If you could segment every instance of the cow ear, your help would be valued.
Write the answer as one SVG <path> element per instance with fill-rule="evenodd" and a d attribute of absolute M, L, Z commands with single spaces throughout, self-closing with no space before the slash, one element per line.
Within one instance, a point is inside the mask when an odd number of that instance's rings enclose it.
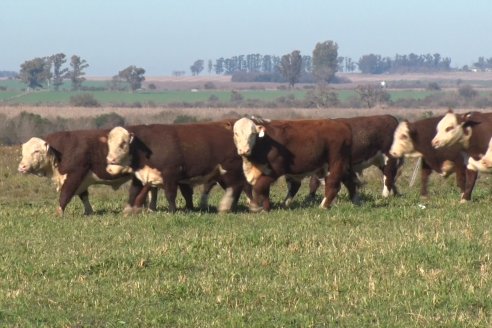
<path fill-rule="evenodd" d="M 266 130 L 264 126 L 262 125 L 257 125 L 256 128 L 258 133 L 258 137 L 261 138 L 263 138 L 265 135 L 265 130 Z"/>
<path fill-rule="evenodd" d="M 225 124 L 225 128 L 229 130 L 232 130 L 233 126 L 231 122 L 230 121 L 226 121 Z"/>
<path fill-rule="evenodd" d="M 98 138 L 99 142 L 103 143 L 107 143 L 107 136 L 101 136 Z"/>
<path fill-rule="evenodd" d="M 462 116 L 462 120 L 461 125 L 464 127 L 468 127 L 476 125 L 481 123 L 481 119 L 473 112 L 468 112 Z"/>
<path fill-rule="evenodd" d="M 133 142 L 134 138 L 134 133 L 132 132 L 131 131 L 130 136 L 129 143 L 131 144 Z"/>
<path fill-rule="evenodd" d="M 45 148 L 47 153 L 48 153 L 50 149 L 50 145 L 46 142 L 45 141 L 44 146 Z"/>
<path fill-rule="evenodd" d="M 453 114 L 454 113 L 452 109 L 453 108 L 448 108 L 447 114 L 448 113 Z"/>

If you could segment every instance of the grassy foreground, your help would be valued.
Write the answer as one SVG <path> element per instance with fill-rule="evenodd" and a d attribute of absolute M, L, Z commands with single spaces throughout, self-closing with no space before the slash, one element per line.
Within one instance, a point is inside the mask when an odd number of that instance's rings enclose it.
<path fill-rule="evenodd" d="M 432 199 L 425 201 L 419 200 L 417 186 L 409 189 L 407 180 L 414 164 L 407 163 L 399 184 L 403 196 L 386 200 L 380 197 L 379 173 L 371 171 L 364 177 L 368 182 L 363 191 L 365 202 L 361 207 L 352 207 L 343 191 L 334 208 L 326 212 L 302 201 L 306 194 L 305 185 L 291 210 L 275 209 L 270 213 L 249 214 L 243 205 L 237 214 L 219 215 L 212 212 L 179 212 L 174 215 L 166 213 L 166 204 L 161 194 L 158 212 L 126 218 L 120 214 L 126 195 L 125 187 L 114 193 L 107 187 L 92 187 L 91 199 L 97 214 L 89 218 L 81 216 L 82 206 L 77 198 L 70 204 L 63 220 L 54 216 L 57 195 L 47 179 L 15 173 L 20 153 L 18 148 L 0 148 L 0 326 L 91 327 L 135 327 L 139 326 L 198 327 L 268 327 L 387 326 L 391 327 L 486 326 L 492 325 L 492 251 L 490 209 L 490 183 L 485 176 L 478 183 L 472 204 L 460 205 L 453 178 L 445 180 L 435 176 L 430 187 Z M 282 180 L 273 189 L 274 201 L 279 202 L 285 190 Z M 217 188 L 210 202 L 215 206 L 222 192 Z"/>

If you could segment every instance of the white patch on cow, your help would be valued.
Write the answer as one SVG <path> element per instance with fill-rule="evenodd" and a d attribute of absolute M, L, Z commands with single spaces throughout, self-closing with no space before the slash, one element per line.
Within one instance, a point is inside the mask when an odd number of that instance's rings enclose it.
<path fill-rule="evenodd" d="M 390 195 L 390 191 L 386 185 L 387 178 L 385 177 L 387 176 L 383 176 L 383 189 L 382 196 L 385 197 L 389 197 Z"/>
<path fill-rule="evenodd" d="M 271 170 L 265 165 L 256 165 L 250 162 L 250 161 L 243 157 L 243 171 L 246 179 L 249 184 L 254 185 L 255 185 L 259 177 L 263 174 L 267 175 L 271 173 Z"/>
<path fill-rule="evenodd" d="M 113 164 L 109 164 L 106 166 L 106 170 L 109 174 L 114 176 L 119 175 L 131 173 L 133 172 L 132 168 L 128 166 L 124 166 Z"/>
<path fill-rule="evenodd" d="M 107 141 L 108 147 L 107 164 L 115 164 L 127 167 L 129 166 L 131 161 L 130 152 L 130 145 L 133 140 L 133 134 L 129 132 L 129 131 L 122 127 L 115 127 L 109 132 Z"/>
<path fill-rule="evenodd" d="M 484 173 L 492 173 L 492 167 L 488 167 L 483 160 L 484 155 L 480 155 L 480 159 L 478 160 L 473 159 L 473 157 L 468 157 L 467 169 L 472 171 L 476 171 Z"/>
<path fill-rule="evenodd" d="M 457 144 L 461 144 L 466 150 L 469 146 L 469 141 L 472 135 L 472 130 L 469 126 L 467 129 L 463 128 L 463 124 L 459 124 L 457 115 L 454 113 L 448 113 L 438 122 L 436 129 L 436 134 L 432 141 L 432 146 L 437 149 L 439 148 L 448 147 Z"/>
<path fill-rule="evenodd" d="M 326 197 L 324 197 L 319 207 L 322 208 L 326 208 L 326 204 L 327 200 Z"/>
<path fill-rule="evenodd" d="M 64 184 L 67 177 L 67 174 L 61 174 L 56 166 L 53 166 L 51 175 L 51 179 L 55 186 L 57 192 L 59 192 Z"/>
<path fill-rule="evenodd" d="M 454 172 L 455 167 L 455 163 L 452 161 L 447 160 L 443 162 L 441 166 L 441 174 L 439 174 L 443 177 L 447 177 Z"/>
<path fill-rule="evenodd" d="M 489 142 L 488 147 L 486 153 L 482 156 L 481 161 L 481 165 L 488 170 L 491 170 L 492 168 L 492 137 Z"/>
<path fill-rule="evenodd" d="M 242 118 L 234 123 L 233 130 L 234 135 L 233 137 L 235 146 L 236 146 L 238 154 L 241 156 L 249 156 L 256 142 L 256 137 L 262 137 L 265 135 L 265 131 L 264 127 L 260 125 L 256 125 L 251 119 L 247 118 Z"/>
<path fill-rule="evenodd" d="M 164 182 L 162 175 L 160 171 L 154 168 L 148 167 L 150 166 L 145 165 L 142 169 L 135 171 L 135 176 L 145 185 L 159 186 L 163 186 Z"/>
<path fill-rule="evenodd" d="M 410 130 L 408 126 L 408 122 L 401 122 L 397 127 L 394 133 L 394 137 L 392 145 L 390 149 L 390 153 L 393 157 L 398 158 L 405 156 L 406 157 L 421 157 L 422 155 L 421 153 L 416 151 L 412 140 L 410 134 Z"/>
<path fill-rule="evenodd" d="M 220 202 L 219 207 L 219 212 L 224 213 L 230 211 L 231 208 L 234 200 L 233 195 L 233 188 L 229 187 L 226 190 L 226 191 Z"/>

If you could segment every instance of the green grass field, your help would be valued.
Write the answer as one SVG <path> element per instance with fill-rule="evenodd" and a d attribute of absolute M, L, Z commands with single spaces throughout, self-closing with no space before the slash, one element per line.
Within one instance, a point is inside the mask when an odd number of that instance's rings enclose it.
<path fill-rule="evenodd" d="M 68 83 L 59 91 L 45 89 L 32 92 L 25 92 L 25 84 L 15 80 L 0 80 L 0 85 L 7 89 L 0 92 L 0 103 L 15 105 L 65 105 L 69 104 L 71 96 L 83 93 L 91 93 L 97 101 L 103 105 L 120 104 L 124 104 L 131 105 L 137 103 L 144 105 L 149 103 L 157 105 L 167 105 L 175 103 L 187 103 L 191 104 L 201 102 L 207 102 L 213 94 L 217 98 L 219 102 L 231 102 L 231 91 L 225 90 L 200 90 L 197 92 L 192 92 L 188 90 L 149 91 L 132 93 L 120 91 L 102 91 L 98 90 L 94 91 L 75 92 L 69 90 L 70 86 Z M 292 97 L 300 101 L 305 98 L 307 90 L 296 89 L 294 90 L 244 90 L 240 92 L 245 100 L 257 100 L 267 102 L 272 102 L 276 101 L 281 97 L 288 98 Z M 432 94 L 430 91 L 418 90 L 390 90 L 391 100 L 396 101 L 402 99 L 422 99 Z M 338 97 L 340 101 L 344 102 L 357 95 L 354 90 L 337 90 Z M 107 87 L 107 82 L 101 81 L 86 81 L 83 86 L 97 88 L 103 88 Z"/>
<path fill-rule="evenodd" d="M 453 176 L 446 180 L 434 175 L 430 188 L 431 200 L 421 200 L 418 195 L 418 184 L 412 188 L 407 185 L 414 162 L 407 162 L 399 182 L 402 197 L 383 199 L 380 195 L 380 174 L 372 169 L 365 175 L 364 204 L 358 208 L 350 204 L 344 190 L 331 210 L 323 210 L 302 201 L 307 192 L 305 184 L 291 210 L 275 208 L 271 213 L 249 214 L 242 198 L 239 213 L 219 215 L 213 211 L 167 213 L 165 199 L 160 194 L 158 212 L 126 217 L 120 213 L 126 198 L 126 187 L 114 192 L 108 187 L 92 187 L 90 196 L 97 215 L 84 218 L 80 201 L 76 198 L 69 205 L 64 218 L 54 216 L 57 195 L 49 181 L 41 177 L 21 175 L 15 171 L 20 155 L 19 148 L 0 148 L 0 326 L 29 327 L 341 327 L 489 327 L 492 323 L 492 244 L 490 212 L 491 182 L 487 176 L 480 178 L 471 204 L 461 205 Z M 273 189 L 273 201 L 279 203 L 286 189 L 280 180 Z M 210 199 L 211 205 L 217 205 L 222 192 L 217 188 Z"/>

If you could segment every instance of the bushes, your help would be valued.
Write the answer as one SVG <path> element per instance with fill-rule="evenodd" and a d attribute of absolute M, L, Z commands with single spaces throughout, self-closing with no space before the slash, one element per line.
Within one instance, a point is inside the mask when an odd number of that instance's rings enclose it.
<path fill-rule="evenodd" d="M 70 99 L 70 105 L 77 107 L 100 107 L 100 103 L 96 100 L 92 94 L 84 93 L 86 94 L 80 94 L 71 96 Z"/>

